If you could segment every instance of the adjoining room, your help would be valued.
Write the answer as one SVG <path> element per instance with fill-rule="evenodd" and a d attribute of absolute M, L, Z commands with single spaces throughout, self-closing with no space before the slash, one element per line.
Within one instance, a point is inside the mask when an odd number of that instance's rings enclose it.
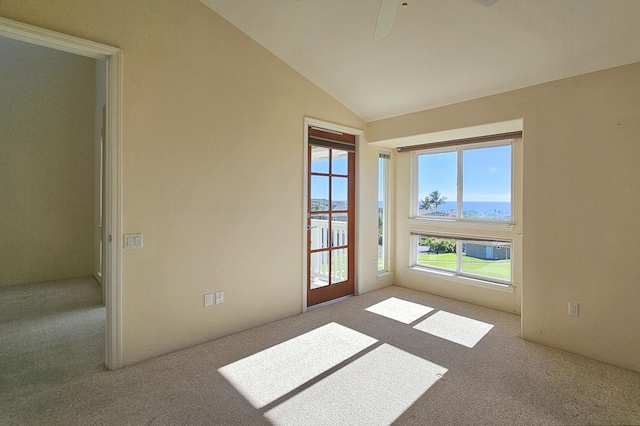
<path fill-rule="evenodd" d="M 39 376 L 42 385 L 105 370 L 105 314 L 102 269 L 103 265 L 102 200 L 103 119 L 105 98 L 105 65 L 100 61 L 0 36 L 0 53 L 2 68 L 0 111 L 3 119 L 0 125 L 0 160 L 2 172 L 0 187 L 3 214 L 0 226 L 3 241 L 0 259 L 0 332 L 3 342 L 0 352 L 3 367 L 3 383 L 19 395 L 34 384 L 29 377 Z"/>

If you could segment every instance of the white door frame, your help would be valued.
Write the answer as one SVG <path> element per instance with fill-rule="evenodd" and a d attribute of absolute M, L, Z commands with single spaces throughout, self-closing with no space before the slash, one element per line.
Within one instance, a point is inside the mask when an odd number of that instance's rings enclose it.
<path fill-rule="evenodd" d="M 358 260 L 358 255 L 360 247 L 359 219 L 361 214 L 359 182 L 360 161 L 359 148 L 364 133 L 363 130 L 345 126 L 308 117 L 304 117 L 303 161 L 303 210 L 302 225 L 303 233 L 302 248 L 303 257 L 302 264 L 302 281 L 303 285 L 302 300 L 302 312 L 308 311 L 307 300 L 307 284 L 308 280 L 307 265 L 307 252 L 308 248 L 307 241 L 308 237 L 307 226 L 308 207 L 307 198 L 309 196 L 308 191 L 309 168 L 308 163 L 308 131 L 309 127 L 317 127 L 331 131 L 354 135 L 356 138 L 356 165 L 355 169 L 356 189 L 356 195 L 355 206 L 356 210 L 355 221 L 355 249 L 356 257 L 355 261 L 356 269 L 354 277 L 354 292 L 356 295 L 360 293 L 359 286 L 358 272 L 362 266 Z M 341 300 L 341 298 L 324 303 L 326 304 Z M 324 304 L 313 306 L 318 307 Z"/>
<path fill-rule="evenodd" d="M 112 370 L 122 367 L 122 336 L 121 269 L 121 148 L 122 126 L 122 50 L 109 46 L 25 24 L 0 17 L 0 36 L 100 60 L 105 60 L 107 64 L 106 122 L 105 175 L 105 210 L 104 225 L 106 229 L 104 276 L 106 313 L 106 349 L 105 364 L 108 369 Z"/>

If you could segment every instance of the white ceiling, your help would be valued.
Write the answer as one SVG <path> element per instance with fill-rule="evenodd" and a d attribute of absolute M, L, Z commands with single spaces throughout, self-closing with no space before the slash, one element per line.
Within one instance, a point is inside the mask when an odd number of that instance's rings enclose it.
<path fill-rule="evenodd" d="M 410 7 L 398 9 L 390 37 L 378 42 L 372 41 L 381 0 L 200 0 L 205 4 L 364 119 L 370 121 L 499 93 L 550 81 L 640 61 L 640 0 L 501 0 L 493 7 L 484 7 L 470 0 L 407 0 Z"/>

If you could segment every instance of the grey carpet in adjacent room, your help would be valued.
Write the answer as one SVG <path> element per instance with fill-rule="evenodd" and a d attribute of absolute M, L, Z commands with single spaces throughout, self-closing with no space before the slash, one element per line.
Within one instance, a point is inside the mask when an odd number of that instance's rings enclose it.
<path fill-rule="evenodd" d="M 583 357 L 524 341 L 519 336 L 520 317 L 397 287 L 383 289 L 247 331 L 111 372 L 102 368 L 104 345 L 104 308 L 99 306 L 99 288 L 95 282 L 82 285 L 72 281 L 74 300 L 54 311 L 48 301 L 66 298 L 54 296 L 55 286 L 33 285 L 30 295 L 12 287 L 0 289 L 0 424 L 121 425 L 171 425 L 344 424 L 453 425 L 476 424 L 640 424 L 640 374 Z M 87 301 L 78 300 L 83 290 Z M 65 283 L 58 283 L 63 295 Z"/>

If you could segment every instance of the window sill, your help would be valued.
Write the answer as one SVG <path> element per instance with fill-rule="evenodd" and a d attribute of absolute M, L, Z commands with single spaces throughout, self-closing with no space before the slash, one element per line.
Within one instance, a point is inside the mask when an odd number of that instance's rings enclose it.
<path fill-rule="evenodd" d="M 427 218 L 413 217 L 409 219 L 409 224 L 415 226 L 421 226 L 428 225 L 431 227 L 454 228 L 463 228 L 487 230 L 508 231 L 514 231 L 515 227 L 515 224 L 511 222 L 495 222 L 451 219 L 439 219 Z"/>
<path fill-rule="evenodd" d="M 479 279 L 460 276 L 452 272 L 429 269 L 416 266 L 409 266 L 408 269 L 412 272 L 418 274 L 437 278 L 462 284 L 475 286 L 501 292 L 513 293 L 515 288 L 513 285 L 496 283 Z"/>

